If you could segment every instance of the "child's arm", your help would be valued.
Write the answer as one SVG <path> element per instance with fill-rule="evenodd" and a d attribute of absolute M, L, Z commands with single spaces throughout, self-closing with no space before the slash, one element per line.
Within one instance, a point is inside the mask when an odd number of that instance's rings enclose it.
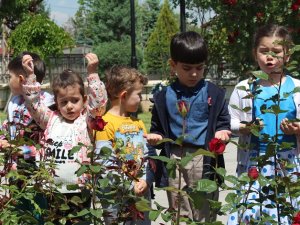
<path fill-rule="evenodd" d="M 219 130 L 221 131 L 217 131 L 215 134 L 215 138 L 221 139 L 221 140 L 225 142 L 229 141 L 231 133 L 231 131 L 227 130 Z"/>
<path fill-rule="evenodd" d="M 148 186 L 147 182 L 143 179 L 139 179 L 139 181 L 137 182 L 135 182 L 134 187 L 134 191 L 136 195 L 140 196 L 144 195 L 147 190 L 148 190 Z"/>
<path fill-rule="evenodd" d="M 218 98 L 219 99 L 223 99 L 223 104 L 220 106 L 221 108 L 217 118 L 216 128 L 215 137 L 220 139 L 223 141 L 227 142 L 229 139 L 231 134 L 230 127 L 230 117 L 228 109 L 228 106 L 225 99 L 225 94 L 224 92 L 220 92 L 222 93 L 218 95 L 223 95 Z"/>
<path fill-rule="evenodd" d="M 158 142 L 163 139 L 162 135 L 154 133 L 148 133 L 150 134 L 145 134 L 144 136 L 149 144 L 153 146 L 157 145 Z"/>
<path fill-rule="evenodd" d="M 105 109 L 107 101 L 107 95 L 104 83 L 100 80 L 99 76 L 97 73 L 97 68 L 99 63 L 97 55 L 96 55 L 92 53 L 88 53 L 85 57 L 86 58 L 88 62 L 87 69 L 88 75 L 87 79 L 88 83 L 88 103 L 87 108 L 88 118 L 90 117 L 94 118 L 97 116 L 103 115 L 105 111 Z"/>
<path fill-rule="evenodd" d="M 294 135 L 298 134 L 299 136 L 300 132 L 300 123 L 298 122 L 291 122 L 286 118 L 285 118 L 281 121 L 280 126 L 281 130 L 285 133 L 283 134 L 291 135 L 296 134 Z"/>
<path fill-rule="evenodd" d="M 22 64 L 25 71 L 26 71 L 27 75 L 22 86 L 23 94 L 25 100 L 25 104 L 29 112 L 32 117 L 42 129 L 45 129 L 50 118 L 53 113 L 40 99 L 41 87 L 40 83 L 36 81 L 36 76 L 34 73 L 34 68 L 32 60 L 33 60 L 31 56 L 29 55 L 24 55 L 22 60 Z"/>

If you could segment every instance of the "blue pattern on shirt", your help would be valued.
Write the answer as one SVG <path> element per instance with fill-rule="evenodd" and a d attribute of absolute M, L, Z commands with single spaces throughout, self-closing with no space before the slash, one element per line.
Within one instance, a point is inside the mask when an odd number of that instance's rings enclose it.
<path fill-rule="evenodd" d="M 181 85 L 177 80 L 172 85 L 167 87 L 166 96 L 166 102 L 170 125 L 171 134 L 171 138 L 174 140 L 182 135 L 183 119 L 176 107 L 178 101 L 183 100 L 188 103 L 189 107 L 189 111 L 186 117 L 186 132 L 184 132 L 188 135 L 183 142 L 199 146 L 205 145 L 205 140 L 207 131 L 208 117 L 208 103 L 207 82 L 203 79 L 194 87 L 185 87 Z"/>

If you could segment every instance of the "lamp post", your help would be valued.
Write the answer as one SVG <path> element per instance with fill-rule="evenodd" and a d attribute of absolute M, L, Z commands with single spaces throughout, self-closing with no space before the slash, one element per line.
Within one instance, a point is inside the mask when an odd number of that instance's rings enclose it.
<path fill-rule="evenodd" d="M 186 30 L 185 10 L 185 0 L 180 0 L 180 28 L 181 32 L 185 32 Z"/>
<path fill-rule="evenodd" d="M 135 25 L 135 2 L 134 0 L 130 0 L 130 4 L 131 22 L 131 67 L 136 68 L 137 68 L 136 48 L 136 42 Z"/>

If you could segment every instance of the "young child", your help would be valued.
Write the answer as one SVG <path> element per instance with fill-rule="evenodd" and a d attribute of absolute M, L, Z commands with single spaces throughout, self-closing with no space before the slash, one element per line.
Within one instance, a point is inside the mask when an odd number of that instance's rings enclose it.
<path fill-rule="evenodd" d="M 300 100 L 300 96 L 298 92 L 285 97 L 285 94 L 293 91 L 295 87 L 300 86 L 300 81 L 286 74 L 283 68 L 284 64 L 290 59 L 287 53 L 292 42 L 292 39 L 287 29 L 282 26 L 272 24 L 268 24 L 259 28 L 254 36 L 254 44 L 253 49 L 254 57 L 261 71 L 268 75 L 268 80 L 259 79 L 249 82 L 250 80 L 244 80 L 237 84 L 230 98 L 229 106 L 229 110 L 231 117 L 231 128 L 234 134 L 239 135 L 239 141 L 237 175 L 241 175 L 254 165 L 257 166 L 257 162 L 253 162 L 252 158 L 265 155 L 268 143 L 259 137 L 252 135 L 249 128 L 243 121 L 250 122 L 254 119 L 259 119 L 261 127 L 260 134 L 265 134 L 269 135 L 269 141 L 275 134 L 278 129 L 278 143 L 288 142 L 292 144 L 293 149 L 283 149 L 277 152 L 277 157 L 295 165 L 296 167 L 286 170 L 278 169 L 282 167 L 276 165 L 278 176 L 288 176 L 295 172 L 300 172 L 299 149 L 299 135 L 300 130 L 299 123 L 295 122 L 287 122 L 291 119 L 300 118 L 299 112 Z M 271 200 L 264 200 L 263 205 L 270 205 L 266 207 L 253 206 L 252 209 L 246 210 L 243 214 L 239 213 L 235 213 L 229 216 L 228 224 L 249 223 L 251 219 L 260 219 L 260 210 L 271 216 L 276 222 L 278 217 L 276 206 L 275 209 L 269 206 L 273 204 Z M 276 118 L 274 114 L 268 113 L 262 113 L 261 109 L 270 107 L 276 103 L 268 99 L 277 94 L 280 84 L 280 109 L 285 111 L 278 114 L 278 124 L 276 124 Z M 275 171 L 274 164 L 268 164 L 259 169 L 263 176 L 273 176 Z M 249 199 L 244 199 L 250 202 L 257 202 L 264 194 L 260 191 L 249 194 Z M 259 182 L 255 182 L 252 186 L 253 190 L 260 190 Z M 236 109 L 233 105 L 237 106 L 240 109 L 251 107 L 250 111 L 246 112 Z M 251 94 L 256 92 L 255 98 L 243 98 Z M 290 224 L 283 218 L 281 218 L 281 224 Z M 273 162 L 273 156 L 269 159 Z M 283 41 L 287 44 L 279 43 Z"/>
<path fill-rule="evenodd" d="M 115 66 L 108 72 L 106 88 L 110 102 L 110 108 L 103 118 L 107 123 L 103 131 L 96 133 L 96 143 L 97 151 L 100 152 L 102 147 L 106 146 L 114 150 L 111 158 L 120 157 L 120 155 L 127 160 L 134 160 L 139 167 L 142 161 L 148 154 L 148 149 L 143 136 L 147 133 L 143 122 L 135 117 L 131 116 L 131 114 L 136 113 L 139 107 L 143 86 L 147 83 L 147 79 L 135 69 L 122 66 Z M 151 185 L 155 175 L 147 172 L 147 178 L 145 171 L 143 177 L 138 177 L 139 181 L 134 181 L 134 191 L 137 196 L 146 195 L 149 199 L 150 195 L 149 188 Z M 105 219 L 106 224 L 112 224 L 117 218 L 118 209 L 116 209 L 112 206 L 109 206 L 107 210 L 111 213 L 111 216 Z M 130 224 L 134 223 L 141 224 L 151 224 L 146 214 L 145 220 L 131 221 Z M 114 163 L 111 161 L 103 161 L 104 165 L 108 166 Z M 117 143 L 123 143 L 120 149 L 114 149 L 117 147 Z M 136 176 L 141 171 L 136 171 L 132 176 Z M 119 150 L 121 151 L 119 153 L 115 152 Z M 124 152 L 122 150 L 125 145 Z"/>
<path fill-rule="evenodd" d="M 169 62 L 171 67 L 177 78 L 173 83 L 154 95 L 154 105 L 152 111 L 152 118 L 150 132 L 147 137 L 150 144 L 154 145 L 163 138 L 170 138 L 174 140 L 182 134 L 183 119 L 176 107 L 177 103 L 184 100 L 187 104 L 189 109 L 185 117 L 186 123 L 186 137 L 183 144 L 183 155 L 179 146 L 168 143 L 158 147 L 162 147 L 161 155 L 173 158 L 181 158 L 187 153 L 192 153 L 201 148 L 207 149 L 209 141 L 213 138 L 218 138 L 225 142 L 228 141 L 230 133 L 230 118 L 228 113 L 224 90 L 219 88 L 213 84 L 204 80 L 204 71 L 208 53 L 206 44 L 203 38 L 196 32 L 190 31 L 174 35 L 171 41 L 170 48 L 171 58 Z M 181 188 L 194 188 L 195 182 L 203 178 L 211 176 L 215 162 L 212 158 L 200 155 L 193 158 L 182 172 L 183 174 Z M 181 206 L 181 215 L 187 216 L 195 221 L 210 221 L 209 202 L 204 203 L 201 210 L 195 209 L 188 198 L 183 196 Z M 161 167 L 157 166 L 156 186 L 169 186 L 178 188 L 178 170 L 175 179 L 167 177 L 165 165 L 162 163 Z M 173 209 L 177 209 L 177 193 L 168 193 L 169 206 Z M 218 193 L 213 193 L 213 196 L 207 195 L 207 199 L 218 199 Z M 224 160 L 222 155 L 218 160 L 220 166 L 224 165 Z"/>
<path fill-rule="evenodd" d="M 34 73 L 36 74 L 36 78 L 38 82 L 42 83 L 45 76 L 46 71 L 46 67 L 44 62 L 37 54 L 29 52 L 24 52 L 19 55 L 9 62 L 8 67 L 10 79 L 9 80 L 9 85 L 11 92 L 13 96 L 8 105 L 8 121 L 5 121 L 3 127 L 9 127 L 10 138 L 14 140 L 21 130 L 23 130 L 26 128 L 31 128 L 32 131 L 38 131 L 42 132 L 36 124 L 27 109 L 25 105 L 25 101 L 22 95 L 22 84 L 26 77 L 26 73 L 22 65 L 22 59 L 24 55 L 29 55 L 32 57 L 34 66 Z M 34 146 L 22 146 L 20 154 L 24 156 L 26 160 L 34 160 L 36 150 Z M 41 91 L 41 99 L 48 108 L 54 104 L 53 96 L 47 92 Z M 2 140 L 3 147 L 9 146 L 8 140 Z M 26 132 L 25 136 L 32 139 L 32 132 Z M 15 163 L 12 167 L 16 167 Z"/>
<path fill-rule="evenodd" d="M 29 55 L 33 58 L 34 71 L 37 79 L 41 84 L 45 76 L 46 70 L 45 62 L 37 54 L 30 52 L 23 52 L 11 60 L 8 65 L 9 75 L 10 75 L 9 84 L 10 90 L 13 96 L 9 102 L 8 107 L 8 120 L 4 122 L 2 129 L 7 128 L 8 130 L 10 140 L 4 139 L 0 140 L 0 144 L 3 149 L 5 149 L 11 145 L 14 145 L 14 141 L 18 141 L 18 135 L 28 138 L 38 143 L 41 136 L 43 136 L 43 130 L 39 128 L 27 109 L 25 105 L 25 101 L 22 95 L 22 84 L 26 77 L 26 72 L 22 65 L 22 59 L 24 55 Z M 11 163 L 11 169 L 18 169 L 18 174 L 29 175 L 27 171 L 31 170 L 31 171 L 35 170 L 35 159 L 36 149 L 34 145 L 27 145 L 25 144 L 18 147 L 20 151 L 19 152 L 8 157 L 8 162 Z M 42 218 L 34 210 L 33 204 L 28 200 L 22 197 L 18 202 L 16 207 L 22 215 L 29 213 L 37 219 L 40 224 L 44 224 Z M 53 96 L 47 92 L 41 91 L 41 99 L 47 107 L 49 107 L 54 104 Z M 46 200 L 39 192 L 34 198 L 35 202 L 42 208 L 46 208 Z M 24 183 L 21 180 L 10 179 L 10 182 L 15 183 L 20 189 Z M 31 131 L 27 131 L 29 127 Z M 27 132 L 24 132 L 26 128 Z"/>
<path fill-rule="evenodd" d="M 45 140 L 47 141 L 44 146 L 44 152 L 39 153 L 38 158 L 41 159 L 51 156 L 55 159 L 56 166 L 54 179 L 57 184 L 63 184 L 59 190 L 69 199 L 75 195 L 79 195 L 80 190 L 67 190 L 67 184 L 79 184 L 83 182 L 75 173 L 81 167 L 76 161 L 83 162 L 88 161 L 86 148 L 84 147 L 78 152 L 71 155 L 70 150 L 79 143 L 89 146 L 91 142 L 89 134 L 90 129 L 88 121 L 90 117 L 94 117 L 96 114 L 100 114 L 105 107 L 107 100 L 107 96 L 104 84 L 101 82 L 97 73 L 98 59 L 94 53 L 89 53 L 85 56 L 88 62 L 87 69 L 88 75 L 87 79 L 88 83 L 88 95 L 84 95 L 84 84 L 82 78 L 76 73 L 70 70 L 66 70 L 54 78 L 52 85 L 57 111 L 50 111 L 41 100 L 40 93 L 40 84 L 36 81 L 36 77 L 32 63 L 32 57 L 28 55 L 24 55 L 22 63 L 24 68 L 27 73 L 27 76 L 23 85 L 23 95 L 25 99 L 25 103 L 30 113 L 41 128 L 45 130 Z"/>

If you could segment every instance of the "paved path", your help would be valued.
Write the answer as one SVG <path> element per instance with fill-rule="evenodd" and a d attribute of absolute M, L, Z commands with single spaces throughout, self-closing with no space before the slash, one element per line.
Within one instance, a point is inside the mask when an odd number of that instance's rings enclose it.
<path fill-rule="evenodd" d="M 227 175 L 235 175 L 236 165 L 236 160 L 237 150 L 235 145 L 231 143 L 229 143 L 226 148 L 224 155 L 226 168 L 227 172 Z M 153 202 L 155 201 L 159 203 L 160 205 L 165 206 L 167 207 L 168 205 L 167 197 L 166 196 L 165 191 L 157 191 L 156 189 L 155 194 L 155 198 Z M 219 201 L 225 202 L 224 200 L 228 192 L 223 192 L 225 191 L 221 192 L 220 193 Z M 223 222 L 221 223 L 226 224 L 227 220 L 227 215 L 225 216 L 218 216 L 217 220 Z M 154 222 L 152 222 L 152 225 L 154 225 L 167 224 L 160 218 L 159 218 Z M 236 138 L 235 141 L 237 141 Z"/>

